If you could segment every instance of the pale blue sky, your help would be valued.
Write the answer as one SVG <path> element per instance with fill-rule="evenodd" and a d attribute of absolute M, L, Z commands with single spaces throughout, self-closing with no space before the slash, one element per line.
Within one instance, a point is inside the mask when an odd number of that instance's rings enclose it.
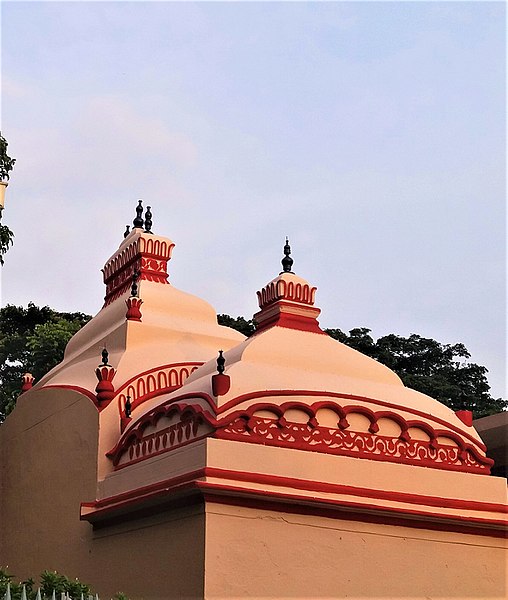
<path fill-rule="evenodd" d="M 63 310 L 99 311 L 104 291 L 99 268 L 120 243 L 125 224 L 133 220 L 137 197 L 154 207 L 154 231 L 172 238 L 177 243 L 170 269 L 172 284 L 208 299 L 219 312 L 250 317 L 256 310 L 255 291 L 279 272 L 285 234 L 291 238 L 296 272 L 318 286 L 317 303 L 322 308 L 321 325 L 346 329 L 362 325 L 373 329 L 374 335 L 415 333 L 449 343 L 464 342 L 477 362 L 488 367 L 494 395 L 505 395 L 505 4 L 500 2 L 198 3 L 134 2 L 3 2 L 2 9 L 2 129 L 18 162 L 8 190 L 4 219 L 17 235 L 3 270 L 3 303 L 25 304 L 31 300 Z"/>

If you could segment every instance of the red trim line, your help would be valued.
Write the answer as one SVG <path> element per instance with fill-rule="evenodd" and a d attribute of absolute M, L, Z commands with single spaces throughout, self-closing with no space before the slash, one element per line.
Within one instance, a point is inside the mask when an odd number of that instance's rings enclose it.
<path fill-rule="evenodd" d="M 394 524 L 406 527 L 413 527 L 470 533 L 498 537 L 506 537 L 506 523 L 487 519 L 457 515 L 446 515 L 414 510 L 380 506 L 349 501 L 326 499 L 316 499 L 308 496 L 263 490 L 247 490 L 233 486 L 202 481 L 195 479 L 207 476 L 209 470 L 205 468 L 112 497 L 81 504 L 82 508 L 93 508 L 93 512 L 85 514 L 81 511 L 81 519 L 93 522 L 106 518 L 116 511 L 124 512 L 146 501 L 152 502 L 164 498 L 169 501 L 169 496 L 176 492 L 201 490 L 206 501 L 235 505 L 256 507 L 283 512 L 294 512 L 367 522 L 374 521 L 383 524 Z"/>
<path fill-rule="evenodd" d="M 462 534 L 478 535 L 497 538 L 507 538 L 505 531 L 484 526 L 478 526 L 465 524 L 454 524 L 446 521 L 434 522 L 420 519 L 398 518 L 394 515 L 380 515 L 359 512 L 351 509 L 342 511 L 336 506 L 320 506 L 304 505 L 286 502 L 281 498 L 266 499 L 261 497 L 234 496 L 204 491 L 203 495 L 206 502 L 272 511 L 277 512 L 314 516 L 367 523 L 373 523 L 388 526 L 397 526 L 408 528 L 452 532 Z"/>
<path fill-rule="evenodd" d="M 206 467 L 206 475 L 210 477 L 223 478 L 238 481 L 266 485 L 280 486 L 303 490 L 327 493 L 344 494 L 376 499 L 409 503 L 444 508 L 497 512 L 502 513 L 508 513 L 508 505 L 467 500 L 461 500 L 401 492 L 394 492 L 361 487 L 327 483 L 303 479 L 256 473 L 251 473 L 211 467 Z"/>
<path fill-rule="evenodd" d="M 82 502 L 81 506 L 86 508 L 101 509 L 121 506 L 125 506 L 133 501 L 138 501 L 150 497 L 160 492 L 170 492 L 174 487 L 183 483 L 187 483 L 206 476 L 206 469 L 202 468 L 197 470 L 152 484 L 140 487 L 130 491 L 90 502 Z M 87 518 L 82 516 L 81 519 Z"/>
<path fill-rule="evenodd" d="M 70 385 L 64 384 L 54 384 L 52 385 L 45 385 L 39 388 L 35 389 L 32 388 L 33 391 L 48 389 L 67 389 L 78 392 L 87 397 L 91 400 L 97 409 L 100 410 L 100 408 L 98 405 L 96 396 L 90 391 L 86 389 L 79 386 Z"/>

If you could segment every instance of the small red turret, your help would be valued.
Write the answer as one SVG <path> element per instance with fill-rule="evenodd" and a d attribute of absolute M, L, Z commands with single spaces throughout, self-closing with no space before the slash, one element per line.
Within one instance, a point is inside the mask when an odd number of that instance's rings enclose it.
<path fill-rule="evenodd" d="M 98 366 L 95 372 L 99 382 L 95 390 L 98 403 L 103 408 L 105 403 L 109 403 L 114 398 L 115 394 L 114 386 L 113 386 L 112 381 L 117 371 L 108 363 L 108 351 L 104 348 L 102 352 L 102 364 Z"/>
<path fill-rule="evenodd" d="M 33 383 L 35 379 L 31 373 L 25 373 L 22 377 L 22 382 L 21 393 L 23 393 L 29 390 L 33 387 Z"/>
<path fill-rule="evenodd" d="M 225 395 L 229 391 L 230 387 L 230 377 L 224 374 L 225 366 L 225 359 L 223 356 L 223 350 L 219 350 L 219 355 L 217 359 L 217 369 L 218 373 L 212 376 L 212 390 L 214 396 L 220 396 Z"/>

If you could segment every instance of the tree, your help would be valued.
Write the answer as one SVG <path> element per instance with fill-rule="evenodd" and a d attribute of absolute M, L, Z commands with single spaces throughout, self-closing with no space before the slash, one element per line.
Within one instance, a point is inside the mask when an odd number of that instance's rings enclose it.
<path fill-rule="evenodd" d="M 4 261 L 3 257 L 13 243 L 14 234 L 8 227 L 0 223 L 0 265 L 4 265 Z M 0 207 L 0 221 L 1 219 L 1 215 L 2 211 Z"/>
<path fill-rule="evenodd" d="M 369 328 L 358 328 L 350 331 L 348 335 L 337 329 L 324 330 L 332 337 L 384 364 L 397 373 L 406 386 L 433 397 L 454 410 L 471 410 L 476 418 L 499 412 L 508 408 L 508 402 L 501 398 L 493 398 L 490 394 L 490 388 L 486 375 L 488 371 L 485 367 L 469 362 L 470 354 L 463 344 L 442 344 L 432 339 L 413 334 L 406 338 L 392 334 L 381 337 L 376 341 L 371 337 Z"/>
<path fill-rule="evenodd" d="M 16 160 L 8 156 L 7 151 L 8 143 L 0 132 L 0 182 L 4 182 L 8 181 Z M 3 257 L 13 243 L 14 234 L 6 225 L 2 225 L 1 222 L 3 206 L 0 206 L 0 265 L 4 265 L 4 261 Z"/>
<path fill-rule="evenodd" d="M 10 177 L 10 173 L 13 169 L 16 159 L 9 157 L 7 153 L 8 143 L 5 139 L 0 132 L 0 181 L 8 181 Z"/>
<path fill-rule="evenodd" d="M 436 399 L 454 410 L 471 410 L 476 418 L 500 412 L 508 408 L 508 401 L 501 398 L 493 398 L 490 393 L 490 388 L 486 375 L 488 371 L 485 367 L 469 362 L 470 354 L 463 344 L 442 344 L 432 339 L 413 334 L 406 338 L 392 334 L 380 337 L 376 342 L 371 335 L 371 330 L 367 328 L 354 328 L 347 334 L 338 328 L 325 330 L 331 337 L 384 364 L 397 373 L 407 387 L 417 390 Z M 236 329 L 248 337 L 255 331 L 254 321 L 247 321 L 242 317 L 233 318 L 223 313 L 219 318 L 219 323 Z"/>
<path fill-rule="evenodd" d="M 40 308 L 30 302 L 27 308 L 8 305 L 0 310 L 0 423 L 13 408 L 20 391 L 22 374 L 29 372 L 38 380 L 62 360 L 65 347 L 69 340 L 91 317 L 82 313 L 64 313 L 55 311 L 47 306 Z"/>
<path fill-rule="evenodd" d="M 238 331 L 247 337 L 250 337 L 255 331 L 255 325 L 253 320 L 247 320 L 243 317 L 239 315 L 236 319 L 226 314 L 218 314 L 218 324 L 232 328 Z"/>

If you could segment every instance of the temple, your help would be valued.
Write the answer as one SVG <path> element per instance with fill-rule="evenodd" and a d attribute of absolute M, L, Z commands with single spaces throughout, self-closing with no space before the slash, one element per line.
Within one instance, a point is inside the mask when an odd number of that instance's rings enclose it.
<path fill-rule="evenodd" d="M 257 331 L 249 338 L 217 323 L 216 311 L 207 302 L 177 289 L 169 281 L 168 268 L 174 242 L 153 233 L 150 207 L 144 214 L 140 201 L 132 227 L 103 268 L 105 295 L 102 310 L 69 341 L 63 361 L 38 382 L 27 373 L 17 406 L 0 428 L 1 474 L 0 562 L 22 579 L 50 568 L 91 583 L 106 598 L 122 590 L 130 599 L 195 598 L 506 598 L 508 509 L 506 478 L 489 476 L 493 463 L 466 410 L 455 413 L 434 399 L 405 387 L 394 371 L 327 336 L 320 328 L 315 286 L 295 273 L 290 246 L 286 239 L 281 272 L 267 264 L 267 280 L 276 275 L 258 291 Z"/>

